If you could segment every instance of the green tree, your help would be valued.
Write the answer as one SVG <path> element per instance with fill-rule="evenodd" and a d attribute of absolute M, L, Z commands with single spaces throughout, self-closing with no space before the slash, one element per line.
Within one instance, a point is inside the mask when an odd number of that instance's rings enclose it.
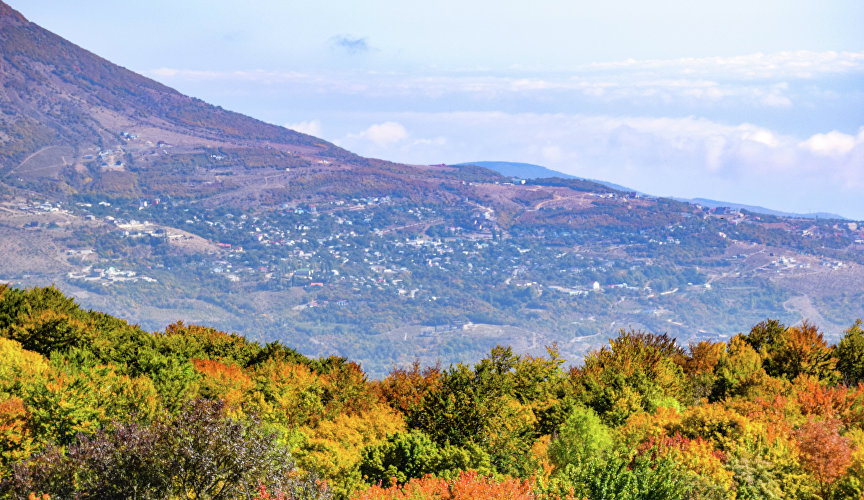
<path fill-rule="evenodd" d="M 631 414 L 645 411 L 650 413 L 662 406 L 678 406 L 687 399 L 690 392 L 687 380 L 680 365 L 684 359 L 684 351 L 676 345 L 675 340 L 664 334 L 658 335 L 632 330 L 621 330 L 615 339 L 610 340 L 610 345 L 587 355 L 583 368 L 570 372 L 576 399 L 596 411 L 605 422 L 611 425 L 621 425 Z"/>
<path fill-rule="evenodd" d="M 558 431 L 557 437 L 550 442 L 548 454 L 552 462 L 557 468 L 562 469 L 571 464 L 577 466 L 584 463 L 593 457 L 602 457 L 613 444 L 612 434 L 592 409 L 583 407 L 577 407 L 572 412 Z"/>
<path fill-rule="evenodd" d="M 841 375 L 843 382 L 848 385 L 856 385 L 864 381 L 864 325 L 859 318 L 853 325 L 844 332 L 844 337 L 837 346 L 835 350 L 835 355 L 837 359 L 837 367 Z"/>
<path fill-rule="evenodd" d="M 397 433 L 391 436 L 384 442 L 364 449 L 360 470 L 364 480 L 371 484 L 389 484 L 390 478 L 395 478 L 398 483 L 402 484 L 413 478 L 419 478 L 429 474 L 441 477 L 454 477 L 462 470 L 479 470 L 490 474 L 489 457 L 475 445 L 469 445 L 468 449 L 447 445 L 439 448 L 426 434 L 416 430 L 404 433 Z"/>
<path fill-rule="evenodd" d="M 762 358 L 766 373 L 773 377 L 781 377 L 791 381 L 800 375 L 812 375 L 832 382 L 838 377 L 835 368 L 836 361 L 832 355 L 832 349 L 828 346 L 821 333 L 816 326 L 806 321 L 800 326 L 786 327 L 775 320 L 767 320 L 754 326 L 744 339 Z"/>

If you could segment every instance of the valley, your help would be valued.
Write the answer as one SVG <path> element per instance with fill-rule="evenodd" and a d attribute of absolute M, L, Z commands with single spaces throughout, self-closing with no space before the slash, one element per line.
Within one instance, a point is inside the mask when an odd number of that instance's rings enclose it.
<path fill-rule="evenodd" d="M 463 180 L 478 173 L 453 170 L 453 188 L 467 195 L 469 202 L 429 203 L 392 195 L 362 197 L 316 196 L 306 201 L 292 200 L 273 206 L 214 206 L 214 199 L 164 196 L 158 198 L 78 196 L 67 202 L 11 198 L 3 202 L 0 217 L 6 254 L 26 254 L 26 260 L 5 259 L 0 278 L 20 286 L 56 284 L 86 306 L 127 315 L 147 329 L 157 330 L 178 319 L 245 333 L 258 341 L 280 340 L 309 355 L 351 355 L 376 377 L 415 360 L 449 363 L 481 356 L 497 343 L 512 345 L 521 352 L 538 353 L 556 342 L 566 360 L 577 360 L 623 327 L 671 333 L 683 343 L 730 337 L 741 322 L 755 322 L 770 317 L 792 322 L 805 318 L 818 322 L 830 339 L 839 334 L 861 311 L 862 270 L 859 226 L 845 221 L 787 220 L 728 209 L 714 209 L 598 188 L 551 186 L 488 174 L 486 182 Z M 215 195 L 216 200 L 235 199 L 235 193 Z M 274 182 L 272 173 L 257 182 Z"/>
<path fill-rule="evenodd" d="M 85 306 L 127 318 L 154 332 L 178 320 L 239 332 L 257 341 L 280 341 L 310 356 L 337 354 L 359 361 L 373 377 L 418 360 L 426 364 L 477 361 L 497 344 L 512 345 L 523 353 L 537 354 L 556 343 L 567 362 L 576 363 L 623 327 L 674 335 L 682 345 L 702 339 L 726 339 L 745 326 L 771 317 L 792 324 L 807 318 L 817 322 L 831 341 L 864 313 L 864 226 L 852 221 L 766 214 L 655 197 L 610 184 L 575 178 L 529 178 L 501 174 L 483 167 L 514 164 L 411 165 L 361 157 L 324 140 L 212 106 L 107 61 L 39 27 L 0 2 L 0 82 L 0 280 L 22 287 L 55 285 Z"/>

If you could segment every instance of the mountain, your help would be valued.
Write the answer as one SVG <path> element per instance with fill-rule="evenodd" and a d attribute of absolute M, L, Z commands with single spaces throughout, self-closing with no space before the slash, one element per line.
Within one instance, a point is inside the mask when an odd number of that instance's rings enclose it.
<path fill-rule="evenodd" d="M 711 208 L 727 207 L 739 210 L 745 210 L 753 213 L 786 217 L 792 217 L 812 219 L 820 219 L 849 220 L 842 216 L 831 213 L 826 213 L 820 212 L 803 214 L 780 211 L 758 206 L 734 203 L 703 198 L 694 198 L 690 199 L 684 198 L 673 198 L 677 200 L 700 205 Z"/>
<path fill-rule="evenodd" d="M 555 178 L 576 179 L 577 177 L 568 174 L 535 164 L 501 161 L 478 161 L 474 162 L 466 162 L 458 165 L 473 165 L 487 168 L 507 177 L 514 177 L 528 179 Z M 780 211 L 758 206 L 700 198 L 693 198 L 671 197 L 675 200 L 711 208 L 729 208 L 739 210 L 744 210 L 758 214 L 811 219 L 821 219 L 848 220 L 844 217 L 836 214 L 819 212 L 804 214 Z M 601 180 L 585 179 L 623 192 L 637 192 L 634 189 Z M 650 196 L 640 192 L 639 194 Z"/>
<path fill-rule="evenodd" d="M 588 180 L 619 191 L 630 192 L 636 192 L 636 190 L 613 183 L 594 179 L 584 179 L 538 165 L 526 163 L 499 161 L 480 161 L 476 162 L 465 162 L 458 165 L 474 165 L 489 169 L 508 177 L 516 177 L 528 179 L 555 178 L 554 177 L 566 179 L 577 179 Z"/>
<path fill-rule="evenodd" d="M 557 177 L 568 179 L 572 179 L 577 177 L 554 170 L 538 165 L 526 163 L 502 161 L 476 161 L 460 163 L 459 165 L 474 165 L 479 166 L 493 170 L 507 177 L 516 177 L 528 179 L 548 178 Z"/>
<path fill-rule="evenodd" d="M 126 317 L 153 331 L 179 320 L 242 332 L 255 340 L 280 340 L 307 355 L 340 354 L 359 360 L 373 376 L 418 358 L 429 363 L 479 360 L 495 344 L 511 345 L 519 352 L 541 354 L 553 342 L 573 364 L 623 326 L 669 333 L 684 343 L 733 335 L 738 327 L 772 317 L 791 324 L 808 317 L 834 338 L 864 312 L 864 228 L 856 222 L 765 215 L 657 198 L 578 178 L 513 179 L 479 165 L 408 165 L 357 156 L 325 141 L 212 106 L 115 65 L 27 21 L 0 2 L 0 280 L 22 286 L 55 284 L 87 307 Z"/>

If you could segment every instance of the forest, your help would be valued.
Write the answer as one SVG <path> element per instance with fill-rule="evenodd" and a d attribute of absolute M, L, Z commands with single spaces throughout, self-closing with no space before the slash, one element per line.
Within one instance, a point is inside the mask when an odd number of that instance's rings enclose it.
<path fill-rule="evenodd" d="M 544 356 L 517 355 L 510 347 L 498 346 L 476 364 L 394 367 L 384 378 L 370 378 L 358 364 L 342 357 L 310 358 L 280 343 L 260 344 L 233 333 L 178 322 L 152 334 L 115 316 L 83 309 L 54 287 L 23 289 L 0 285 L 0 495 L 4 498 L 60 499 L 70 498 L 441 499 L 632 499 L 771 498 L 820 499 L 861 498 L 864 493 L 864 330 L 861 320 L 850 326 L 836 345 L 829 345 L 817 327 L 806 322 L 791 327 L 769 318 L 724 342 L 703 341 L 683 347 L 667 334 L 622 329 L 605 347 L 588 353 L 581 365 L 568 367 L 553 344 Z"/>

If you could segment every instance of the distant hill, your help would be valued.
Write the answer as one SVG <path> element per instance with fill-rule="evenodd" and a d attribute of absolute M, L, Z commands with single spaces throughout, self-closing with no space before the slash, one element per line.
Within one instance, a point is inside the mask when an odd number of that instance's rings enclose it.
<path fill-rule="evenodd" d="M 259 150 L 253 155 L 260 158 L 299 153 L 313 153 L 331 157 L 351 157 L 348 153 L 320 139 L 232 112 L 180 93 L 155 81 L 116 65 L 30 22 L 6 4 L 0 2 L 0 152 L 0 182 L 41 192 L 65 193 L 87 191 L 138 195 L 156 187 L 169 169 L 168 179 L 177 180 L 176 169 L 165 165 L 165 157 L 179 147 L 242 150 Z M 150 146 L 150 154 L 140 158 L 132 169 L 130 159 L 112 155 L 110 165 L 103 161 L 88 161 L 131 141 Z"/>
<path fill-rule="evenodd" d="M 579 179 L 591 181 L 619 191 L 628 192 L 636 192 L 633 189 L 617 184 L 601 180 L 582 178 L 568 174 L 539 165 L 526 163 L 499 161 L 477 161 L 475 162 L 466 162 L 457 165 L 474 165 L 483 167 L 497 172 L 508 177 L 516 177 L 528 179 L 555 178 L 554 177 L 569 179 Z"/>
<path fill-rule="evenodd" d="M 574 179 L 579 177 L 574 176 L 539 165 L 526 163 L 499 161 L 478 161 L 463 163 L 459 165 L 475 165 L 490 169 L 508 177 L 516 177 L 530 179 L 551 178 L 556 177 L 568 179 Z M 773 210 L 765 207 L 701 198 L 693 198 L 671 197 L 675 200 L 699 205 L 711 208 L 717 208 L 724 207 L 745 210 L 755 213 L 775 216 L 817 219 L 848 220 L 845 217 L 830 213 L 811 213 L 803 214 Z M 631 188 L 606 181 L 591 179 L 585 179 L 623 192 L 638 192 Z"/>
<path fill-rule="evenodd" d="M 841 215 L 820 212 L 803 214 L 779 211 L 763 207 L 708 199 L 704 198 L 676 198 L 676 200 L 700 205 L 712 208 L 725 207 L 742 210 L 746 210 L 755 213 L 784 217 L 790 217 L 814 219 L 849 220 Z"/>
<path fill-rule="evenodd" d="M 572 179 L 577 177 L 558 171 L 534 164 L 502 161 L 476 161 L 472 162 L 465 162 L 457 165 L 476 165 L 493 170 L 505 176 L 536 179 L 537 178 L 549 178 L 553 177 L 568 178 Z"/>

